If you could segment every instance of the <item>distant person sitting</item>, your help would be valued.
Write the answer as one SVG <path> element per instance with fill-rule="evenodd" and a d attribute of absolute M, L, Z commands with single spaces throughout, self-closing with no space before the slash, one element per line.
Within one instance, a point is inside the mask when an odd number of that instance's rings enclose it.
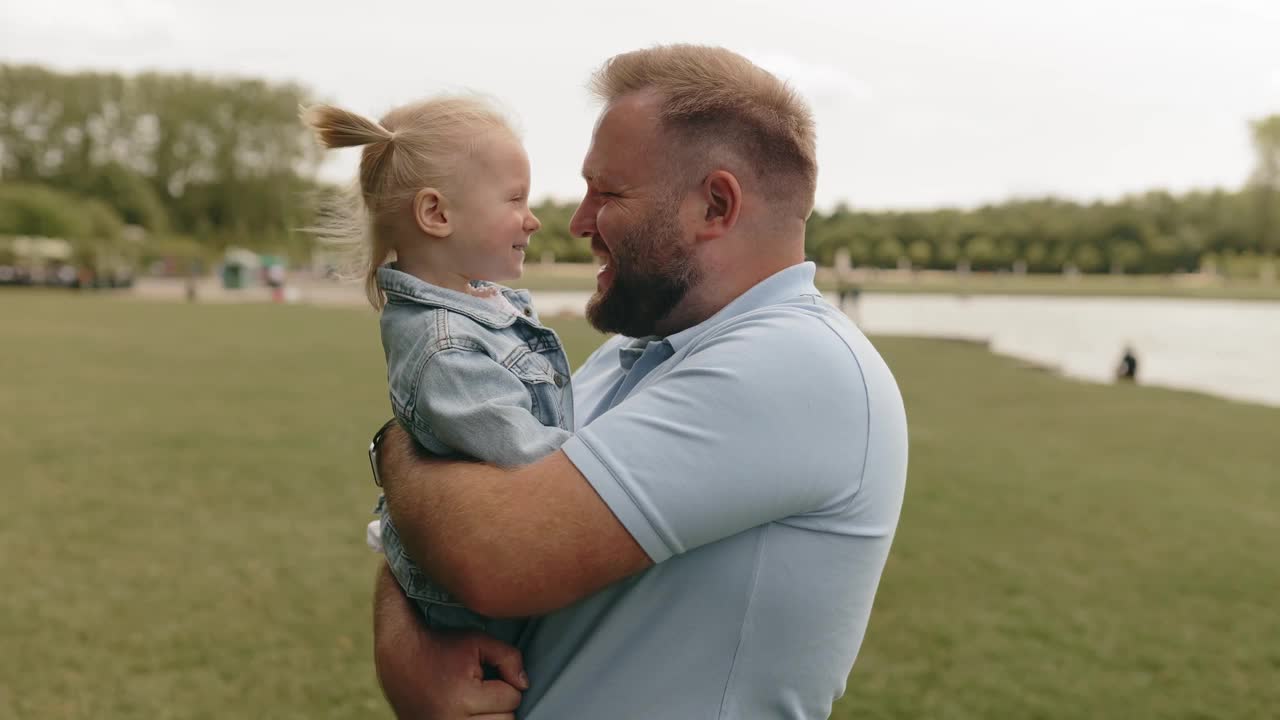
<path fill-rule="evenodd" d="M 1137 359 L 1131 347 L 1126 347 L 1123 355 L 1116 369 L 1116 377 L 1117 381 L 1123 381 L 1132 382 L 1136 381 L 1137 371 Z"/>

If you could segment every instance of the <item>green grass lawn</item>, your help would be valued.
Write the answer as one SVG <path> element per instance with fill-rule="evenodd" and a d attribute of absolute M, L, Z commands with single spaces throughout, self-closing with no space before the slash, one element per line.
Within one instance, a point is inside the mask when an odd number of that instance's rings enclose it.
<path fill-rule="evenodd" d="M 362 448 L 387 413 L 375 315 L 368 311 L 282 306 L 194 306 L 17 290 L 0 292 L 0 579 L 0 718 L 325 718 L 386 717 L 370 662 L 369 598 L 375 559 L 364 547 L 361 529 L 375 496 Z M 878 343 L 901 381 L 911 424 L 912 458 L 906 505 L 863 650 L 836 718 L 1261 718 L 1280 709 L 1280 411 L 1170 391 L 1075 384 L 959 343 L 885 339 Z M 600 339 L 579 320 L 558 322 L 578 363 Z"/>

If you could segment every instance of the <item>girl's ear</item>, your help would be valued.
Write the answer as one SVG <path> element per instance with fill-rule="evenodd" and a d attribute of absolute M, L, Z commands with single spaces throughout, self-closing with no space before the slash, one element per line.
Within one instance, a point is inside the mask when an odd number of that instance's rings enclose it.
<path fill-rule="evenodd" d="M 450 219 L 451 210 L 448 206 L 446 198 L 436 188 L 423 188 L 415 195 L 413 205 L 414 220 L 421 231 L 431 237 L 444 238 L 452 234 L 452 229 Z"/>

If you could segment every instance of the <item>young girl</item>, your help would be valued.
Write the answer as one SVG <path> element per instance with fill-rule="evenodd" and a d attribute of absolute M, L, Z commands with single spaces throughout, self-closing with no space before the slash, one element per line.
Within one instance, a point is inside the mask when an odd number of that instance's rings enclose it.
<path fill-rule="evenodd" d="M 393 415 L 424 449 L 439 455 L 464 455 L 500 465 L 525 465 L 555 450 L 569 437 L 573 424 L 568 362 L 557 334 L 539 323 L 527 293 L 493 284 L 520 278 L 529 238 L 541 225 L 529 209 L 530 169 L 523 146 L 500 114 L 480 100 L 467 97 L 440 97 L 397 108 L 377 122 L 326 104 L 305 110 L 303 118 L 327 148 L 362 146 L 358 197 L 352 197 L 349 211 L 332 215 L 319 233 L 330 241 L 358 243 L 368 300 L 379 311 Z M 432 627 L 481 629 L 514 646 L 527 621 L 489 619 L 473 613 L 428 579 L 408 557 L 391 522 L 385 499 L 380 497 L 372 529 L 395 577 Z M 395 264 L 383 265 L 394 254 Z"/>

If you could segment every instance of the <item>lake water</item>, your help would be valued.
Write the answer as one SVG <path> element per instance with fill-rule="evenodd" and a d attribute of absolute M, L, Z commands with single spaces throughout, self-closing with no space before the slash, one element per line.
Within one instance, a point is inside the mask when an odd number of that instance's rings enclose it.
<path fill-rule="evenodd" d="M 849 303 L 845 309 L 867 334 L 962 339 L 985 343 L 995 352 L 1028 361 L 1076 379 L 1110 383 L 1125 345 L 1132 347 L 1139 362 L 1139 383 L 1199 391 L 1222 397 L 1280 407 L 1280 302 L 1106 297 L 983 296 L 863 293 L 857 303 Z M 320 304 L 360 305 L 366 302 L 358 286 L 328 282 L 300 282 L 290 287 L 289 300 Z M 589 292 L 535 292 L 535 305 L 544 318 L 560 314 L 582 315 L 589 297 Z M 210 302 L 267 301 L 270 293 L 264 290 L 226 292 L 210 280 L 201 291 L 201 299 Z M 136 293 L 161 299 L 181 299 L 182 283 L 150 280 L 140 283 Z"/>
<path fill-rule="evenodd" d="M 919 295 L 863 293 L 857 303 L 848 303 L 845 309 L 867 334 L 962 339 L 986 343 L 994 352 L 1028 361 L 1076 379 L 1110 383 L 1126 344 L 1133 349 L 1139 363 L 1139 383 L 1199 391 L 1222 397 L 1280 407 L 1280 302 L 1203 300 L 1155 298 Z M 535 303 L 542 315 L 581 314 L 590 294 L 583 292 L 535 292 Z"/>

